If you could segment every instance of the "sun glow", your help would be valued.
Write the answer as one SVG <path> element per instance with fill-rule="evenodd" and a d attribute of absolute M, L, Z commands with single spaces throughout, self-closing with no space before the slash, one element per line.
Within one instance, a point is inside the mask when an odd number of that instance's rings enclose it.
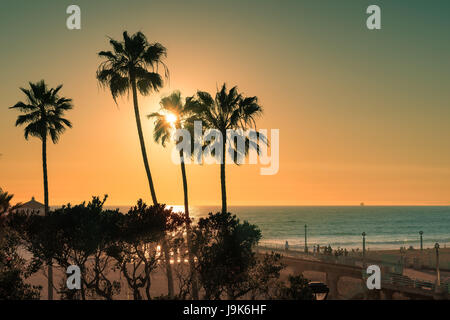
<path fill-rule="evenodd" d="M 173 126 L 174 126 L 177 120 L 177 116 L 176 115 L 172 113 L 169 113 L 165 115 L 165 118 L 167 122 Z"/>

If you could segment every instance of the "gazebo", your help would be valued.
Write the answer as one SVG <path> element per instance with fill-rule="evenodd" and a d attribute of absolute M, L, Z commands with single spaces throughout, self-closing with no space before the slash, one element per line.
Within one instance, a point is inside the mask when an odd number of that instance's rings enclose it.
<path fill-rule="evenodd" d="M 37 201 L 36 201 L 34 197 L 32 197 L 32 199 L 30 201 L 23 204 L 21 206 L 16 209 L 16 211 L 24 211 L 28 213 L 34 212 L 35 214 L 40 215 L 45 215 L 45 205 Z"/>

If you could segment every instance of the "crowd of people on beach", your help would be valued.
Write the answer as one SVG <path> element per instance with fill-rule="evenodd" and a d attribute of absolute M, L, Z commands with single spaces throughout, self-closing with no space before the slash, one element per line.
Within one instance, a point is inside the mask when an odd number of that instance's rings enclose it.
<path fill-rule="evenodd" d="M 338 247 L 338 248 L 333 250 L 331 246 L 331 245 L 320 247 L 320 245 L 313 245 L 313 254 L 318 254 L 323 253 L 321 254 L 328 255 L 343 256 L 348 256 L 349 253 L 347 249 Z M 286 241 L 285 244 L 285 251 L 289 251 L 290 249 L 288 241 Z M 352 248 L 352 252 L 355 252 L 354 248 L 353 250 Z M 356 249 L 357 252 L 360 249 Z"/>

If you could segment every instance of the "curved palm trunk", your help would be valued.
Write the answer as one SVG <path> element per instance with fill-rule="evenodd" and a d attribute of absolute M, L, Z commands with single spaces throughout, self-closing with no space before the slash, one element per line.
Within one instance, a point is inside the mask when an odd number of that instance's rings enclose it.
<path fill-rule="evenodd" d="M 154 206 L 158 204 L 154 187 L 148 161 L 144 139 L 142 129 L 138 104 L 136 81 L 132 77 L 131 81 L 133 96 L 134 108 L 137 127 L 140 143 L 143 160 L 149 184 L 152 198 Z M 168 282 L 168 293 L 169 297 L 174 297 L 174 288 L 172 271 L 170 263 L 170 253 L 168 247 L 167 242 L 164 237 L 162 243 L 162 248 L 165 256 L 166 264 L 166 270 Z"/>
<path fill-rule="evenodd" d="M 44 192 L 45 217 L 46 216 L 48 216 L 49 210 L 48 184 L 47 166 L 46 143 L 46 135 L 42 140 L 42 152 L 43 170 Z M 53 273 L 52 262 L 51 260 L 47 263 L 48 265 L 48 300 L 53 300 Z"/>
<path fill-rule="evenodd" d="M 198 289 L 198 285 L 194 262 L 194 257 L 191 250 L 191 237 L 192 235 L 190 221 L 188 221 L 186 227 L 187 237 L 188 257 L 189 263 L 192 282 L 192 295 L 193 299 L 198 300 L 199 298 Z M 183 183 L 184 197 L 185 215 L 188 220 L 189 218 L 188 190 L 186 172 L 185 167 L 183 150 L 180 150 L 181 168 Z"/>
<path fill-rule="evenodd" d="M 132 83 L 133 97 L 134 107 L 136 122 L 142 155 L 150 189 L 153 202 L 154 205 L 158 204 L 154 187 L 148 161 L 145 144 L 143 136 L 139 110 L 138 103 L 136 84 L 135 80 L 133 78 Z"/>
<path fill-rule="evenodd" d="M 221 182 L 222 202 L 222 213 L 227 213 L 227 206 L 226 185 L 226 177 L 225 170 L 226 140 L 226 132 L 222 132 L 223 139 L 222 154 L 221 171 Z"/>

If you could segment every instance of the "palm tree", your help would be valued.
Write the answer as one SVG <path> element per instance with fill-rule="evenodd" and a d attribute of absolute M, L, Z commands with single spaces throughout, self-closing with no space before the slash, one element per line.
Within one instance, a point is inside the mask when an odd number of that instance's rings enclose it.
<path fill-rule="evenodd" d="M 168 70 L 163 61 L 167 54 L 165 47 L 159 43 L 149 43 L 143 33 L 138 32 L 131 36 L 125 31 L 123 34 L 123 41 L 109 40 L 114 51 L 101 51 L 97 55 L 105 60 L 100 65 L 97 71 L 96 77 L 102 86 L 108 87 L 115 102 L 118 96 L 127 94 L 132 90 L 133 102 L 137 128 L 144 165 L 150 189 L 152 199 L 154 206 L 158 204 L 147 155 L 141 124 L 137 92 L 138 91 L 143 95 L 147 95 L 153 92 L 157 92 L 163 85 L 163 78 L 159 72 L 160 64 L 164 70 L 164 77 L 168 78 Z M 169 296 L 172 297 L 174 292 L 172 271 L 170 264 L 170 255 L 164 239 L 162 245 L 166 259 L 166 269 L 168 281 L 168 286 Z"/>
<path fill-rule="evenodd" d="M 255 149 L 259 154 L 260 150 L 260 144 L 267 144 L 267 138 L 263 135 L 256 132 L 257 141 L 241 135 L 245 142 L 245 150 L 239 150 L 235 139 L 228 139 L 227 134 L 227 130 L 239 130 L 256 129 L 256 118 L 262 115 L 263 109 L 258 103 L 257 97 L 246 97 L 239 93 L 236 86 L 227 91 L 226 84 L 223 84 L 221 89 L 217 91 L 214 100 L 209 93 L 200 91 L 190 100 L 189 109 L 198 116 L 198 120 L 202 121 L 202 126 L 207 129 L 217 129 L 222 135 L 223 139 L 220 165 L 221 173 L 222 212 L 227 213 L 226 181 L 225 160 L 227 151 L 233 155 L 235 164 L 239 157 L 245 156 L 249 151 L 249 149 Z M 226 140 L 231 140 L 227 150 Z"/>
<path fill-rule="evenodd" d="M 49 212 L 48 177 L 47 174 L 47 140 L 49 136 L 54 145 L 58 142 L 60 137 L 67 127 L 72 128 L 71 122 L 63 117 L 65 112 L 73 108 L 72 100 L 64 97 L 59 97 L 58 93 L 62 87 L 62 84 L 55 88 L 48 88 L 44 80 L 35 83 L 29 82 L 30 89 L 19 88 L 26 96 L 26 102 L 20 101 L 9 109 L 16 109 L 22 112 L 18 117 L 15 124 L 16 126 L 25 125 L 24 134 L 26 140 L 31 136 L 41 139 L 42 145 L 43 178 L 44 184 L 44 193 L 45 215 L 47 216 Z M 53 300 L 53 272 L 50 260 L 48 263 L 48 299 Z"/>
<path fill-rule="evenodd" d="M 106 60 L 100 64 L 97 73 L 97 78 L 101 85 L 109 88 L 115 103 L 117 97 L 121 95 L 128 94 L 130 89 L 132 90 L 133 99 L 136 122 L 143 160 L 154 205 L 158 204 L 150 170 L 143 136 L 138 103 L 137 90 L 143 95 L 147 95 L 154 91 L 158 91 L 163 85 L 163 81 L 162 77 L 158 72 L 158 66 L 163 65 L 166 78 L 168 74 L 166 66 L 162 60 L 166 55 L 166 48 L 158 43 L 149 43 L 143 33 L 138 32 L 130 37 L 126 31 L 123 34 L 123 43 L 110 38 L 110 43 L 114 51 L 102 51 L 97 54 Z"/>
<path fill-rule="evenodd" d="M 180 91 L 175 91 L 170 95 L 161 99 L 160 103 L 161 107 L 160 112 L 156 112 L 148 115 L 148 118 L 155 118 L 154 137 L 155 141 L 165 147 L 167 142 L 173 134 L 174 130 L 181 129 L 186 129 L 192 131 L 189 121 L 192 115 L 183 102 Z M 190 249 L 191 247 L 191 230 L 189 214 L 188 189 L 183 149 L 179 150 L 184 196 L 184 200 L 185 214 L 187 222 L 187 245 L 189 249 L 189 258 L 190 270 L 192 278 L 192 295 L 195 300 L 198 300 L 198 286 L 195 273 L 194 258 Z"/>
<path fill-rule="evenodd" d="M 11 210 L 13 208 L 10 203 L 14 195 L 13 194 L 9 194 L 7 191 L 3 191 L 3 190 L 0 186 L 0 217 L 4 214 Z"/>
<path fill-rule="evenodd" d="M 6 214 L 15 210 L 21 206 L 21 203 L 17 203 L 17 204 L 13 206 L 11 205 L 11 201 L 14 196 L 13 194 L 9 194 L 7 191 L 3 191 L 3 190 L 0 186 L 0 243 L 3 239 L 3 234 L 4 228 L 3 224 L 5 217 L 6 219 Z"/>

